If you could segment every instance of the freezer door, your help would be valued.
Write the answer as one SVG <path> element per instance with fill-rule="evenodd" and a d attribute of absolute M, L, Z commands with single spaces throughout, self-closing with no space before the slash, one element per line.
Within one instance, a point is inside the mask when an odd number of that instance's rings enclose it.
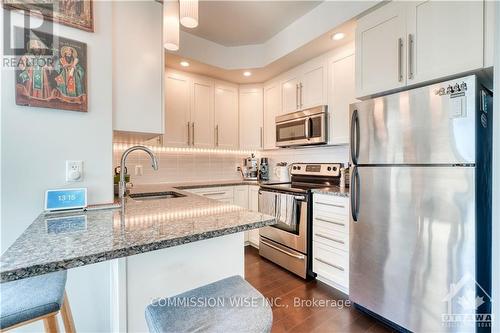
<path fill-rule="evenodd" d="M 476 81 L 475 75 L 450 81 L 369 100 L 351 105 L 351 158 L 353 163 L 358 165 L 391 164 L 442 164 L 475 163 L 475 153 Z"/>
<path fill-rule="evenodd" d="M 474 167 L 357 167 L 353 171 L 356 178 L 353 189 L 353 214 L 357 221 L 351 216 L 350 231 L 350 297 L 352 301 L 411 331 L 418 332 L 452 332 L 465 330 L 463 326 L 447 322 L 446 314 L 474 314 L 474 310 L 464 308 L 461 299 L 470 300 L 467 290 L 474 290 L 475 264 L 475 206 Z M 456 293 L 452 289 L 451 284 L 457 284 Z"/>

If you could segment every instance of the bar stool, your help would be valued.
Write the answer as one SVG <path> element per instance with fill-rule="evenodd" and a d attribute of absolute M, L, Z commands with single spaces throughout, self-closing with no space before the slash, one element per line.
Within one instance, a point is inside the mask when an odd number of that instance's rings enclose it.
<path fill-rule="evenodd" d="M 57 315 L 60 311 L 66 333 L 74 333 L 75 329 L 73 320 L 65 289 L 67 274 L 66 270 L 0 284 L 1 309 L 0 318 L 0 331 L 2 332 L 22 326 L 40 320 L 44 321 L 45 332 L 53 333 L 58 332 Z"/>
<path fill-rule="evenodd" d="M 233 276 L 186 292 L 172 297 L 153 302 L 146 307 L 145 314 L 148 327 L 151 333 L 176 332 L 236 332 L 241 333 L 246 332 L 253 333 L 270 332 L 272 325 L 272 312 L 271 307 L 265 298 L 254 288 L 240 276 Z"/>

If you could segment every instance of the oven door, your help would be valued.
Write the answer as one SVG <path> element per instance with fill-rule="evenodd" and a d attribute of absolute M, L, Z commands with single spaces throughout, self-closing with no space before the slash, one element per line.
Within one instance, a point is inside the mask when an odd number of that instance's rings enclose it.
<path fill-rule="evenodd" d="M 259 230 L 261 236 L 266 238 L 302 253 L 307 254 L 307 228 L 308 206 L 308 198 L 306 194 L 303 195 L 277 191 L 273 191 L 261 189 L 259 192 L 259 212 L 270 215 L 275 216 L 277 221 L 275 225 L 264 227 Z M 285 200 L 291 196 L 293 199 L 293 219 L 283 219 L 280 215 L 284 214 L 280 207 L 279 200 Z M 283 199 L 280 197 L 284 195 Z"/>
<path fill-rule="evenodd" d="M 286 147 L 300 145 L 325 144 L 327 140 L 326 133 L 326 113 L 322 113 L 316 115 L 300 118 L 277 122 L 276 123 L 276 146 L 281 147 Z"/>

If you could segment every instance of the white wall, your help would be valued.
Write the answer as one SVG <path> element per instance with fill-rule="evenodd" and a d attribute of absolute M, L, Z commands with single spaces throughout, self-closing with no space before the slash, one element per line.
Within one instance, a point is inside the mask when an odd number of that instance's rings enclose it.
<path fill-rule="evenodd" d="M 105 203 L 113 200 L 112 182 L 112 59 L 110 18 L 112 13 L 111 2 L 94 1 L 95 32 L 91 33 L 60 25 L 54 25 L 54 34 L 87 43 L 88 75 L 88 92 L 89 100 L 88 113 L 19 106 L 15 104 L 15 82 L 14 71 L 2 68 L 1 83 L 1 163 L 2 167 L 1 200 L 2 207 L 0 228 L 1 232 L 1 251 L 4 252 L 42 210 L 44 191 L 49 188 L 82 186 L 88 188 L 89 203 Z M 109 270 L 109 262 L 73 270 L 69 273 L 67 289 L 75 320 L 77 330 L 81 332 L 109 331 Z M 84 182 L 71 184 L 65 183 L 65 159 L 84 160 Z M 23 17 L 18 14 L 13 14 L 13 23 L 18 26 L 23 26 Z M 33 325 L 27 326 L 26 330 L 41 331 L 41 326 Z"/>
<path fill-rule="evenodd" d="M 493 306 L 494 319 L 492 332 L 500 332 L 500 207 L 498 204 L 500 201 L 500 112 L 500 24 L 500 2 L 496 1 L 496 15 L 495 56 L 495 60 L 494 105 L 493 144 L 494 153 L 493 158 L 493 230 L 492 234 L 493 240 L 493 293 L 492 297 L 494 301 Z"/>

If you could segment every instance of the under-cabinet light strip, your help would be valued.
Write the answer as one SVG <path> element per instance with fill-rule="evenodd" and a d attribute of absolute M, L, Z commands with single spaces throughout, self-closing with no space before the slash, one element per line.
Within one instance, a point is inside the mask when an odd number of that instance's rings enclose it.
<path fill-rule="evenodd" d="M 225 154 L 244 155 L 248 155 L 256 152 L 255 151 L 247 150 L 242 150 L 220 149 L 198 148 L 171 147 L 155 146 L 146 146 L 156 153 L 206 153 Z M 135 144 L 115 143 L 113 145 L 113 150 L 116 152 L 124 151 Z"/>

